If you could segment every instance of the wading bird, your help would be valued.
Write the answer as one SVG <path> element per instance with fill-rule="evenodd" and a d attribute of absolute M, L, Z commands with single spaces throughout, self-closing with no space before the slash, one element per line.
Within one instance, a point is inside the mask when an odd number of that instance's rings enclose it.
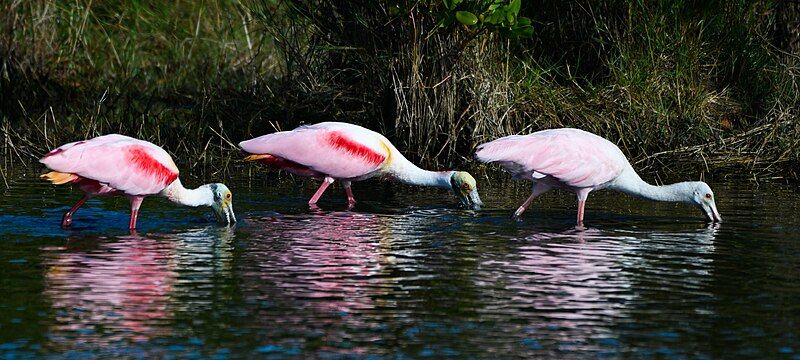
<path fill-rule="evenodd" d="M 478 194 L 475 180 L 469 173 L 461 171 L 429 171 L 421 169 L 405 158 L 383 135 L 353 124 L 334 122 L 326 122 L 261 136 L 238 144 L 244 151 L 250 154 L 245 160 L 257 161 L 273 168 L 282 169 L 294 174 L 323 179 L 322 184 L 309 201 L 310 206 L 316 204 L 329 185 L 336 180 L 341 182 L 346 192 L 349 206 L 353 206 L 355 202 L 351 188 L 351 182 L 376 177 L 390 179 L 413 185 L 437 187 L 452 190 L 464 206 L 471 208 L 478 209 L 482 204 Z"/>
<path fill-rule="evenodd" d="M 149 195 L 161 195 L 178 204 L 189 206 L 211 206 L 219 223 L 229 224 L 236 221 L 232 206 L 232 194 L 224 184 L 219 183 L 207 184 L 192 190 L 184 188 L 178 176 L 179 171 L 169 154 L 161 148 L 148 142 L 117 134 L 110 134 L 83 141 L 66 144 L 48 153 L 40 161 L 52 171 L 40 176 L 56 185 L 74 184 L 86 194 L 63 216 L 62 227 L 71 226 L 73 214 L 88 200 L 95 196 L 124 195 L 131 201 L 130 229 L 135 229 L 140 206 L 144 198 Z"/>
<path fill-rule="evenodd" d="M 564 128 L 539 131 L 532 134 L 507 136 L 481 145 L 477 148 L 476 157 L 479 161 L 487 163 L 498 163 L 511 173 L 514 179 L 533 180 L 532 194 L 514 213 L 513 217 L 518 218 L 536 197 L 552 189 L 566 189 L 576 193 L 578 202 L 577 225 L 583 227 L 584 207 L 589 193 L 594 190 L 609 189 L 620 191 L 637 197 L 658 201 L 682 202 L 693 205 L 701 209 L 709 221 L 720 222 L 721 217 L 716 208 L 713 192 L 705 182 L 684 182 L 661 186 L 650 185 L 639 177 L 622 152 L 615 144 L 594 134 L 576 129 Z"/>

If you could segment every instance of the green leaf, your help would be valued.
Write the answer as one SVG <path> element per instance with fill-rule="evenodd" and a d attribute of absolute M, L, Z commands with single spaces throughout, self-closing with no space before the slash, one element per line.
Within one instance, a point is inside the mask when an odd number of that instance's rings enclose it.
<path fill-rule="evenodd" d="M 456 17 L 458 21 L 465 25 L 472 26 L 478 23 L 478 19 L 475 14 L 472 13 L 468 11 L 459 11 L 457 12 L 456 13 Z"/>
<path fill-rule="evenodd" d="M 521 6 L 521 0 L 512 0 L 507 8 L 507 9 L 515 15 L 517 15 L 519 13 Z"/>
<path fill-rule="evenodd" d="M 503 16 L 503 12 L 498 10 L 493 12 L 488 16 L 485 18 L 484 22 L 490 24 L 496 25 L 500 23 L 504 17 Z"/>
<path fill-rule="evenodd" d="M 511 12 L 507 12 L 506 15 L 506 19 L 508 20 L 508 24 L 514 24 L 515 20 L 514 14 Z"/>

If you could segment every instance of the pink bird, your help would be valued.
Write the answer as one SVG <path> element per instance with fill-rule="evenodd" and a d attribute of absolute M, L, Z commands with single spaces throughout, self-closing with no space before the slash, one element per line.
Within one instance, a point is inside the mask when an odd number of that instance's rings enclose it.
<path fill-rule="evenodd" d="M 240 147 L 250 155 L 245 160 L 261 162 L 272 168 L 282 169 L 297 175 L 323 179 L 322 184 L 309 201 L 310 206 L 316 204 L 329 185 L 336 180 L 340 181 L 345 189 L 349 205 L 353 206 L 355 202 L 351 188 L 351 182 L 377 177 L 382 177 L 413 185 L 438 187 L 453 191 L 464 206 L 478 209 L 482 204 L 478 194 L 475 180 L 469 173 L 460 171 L 429 171 L 421 169 L 405 158 L 383 135 L 359 126 L 346 123 L 326 122 L 313 125 L 302 126 L 290 131 L 277 132 L 241 142 Z"/>
<path fill-rule="evenodd" d="M 88 200 L 95 196 L 123 195 L 129 198 L 131 203 L 130 230 L 135 229 L 139 208 L 144 198 L 149 195 L 161 195 L 178 204 L 189 206 L 211 206 L 219 222 L 229 224 L 236 221 L 232 207 L 232 194 L 223 183 L 207 184 L 193 190 L 184 188 L 178 176 L 179 171 L 169 154 L 161 148 L 148 142 L 117 134 L 110 134 L 83 141 L 66 144 L 46 154 L 40 161 L 52 171 L 40 176 L 56 185 L 74 184 L 86 194 L 63 216 L 62 227 L 71 226 L 73 214 Z"/>
<path fill-rule="evenodd" d="M 721 217 L 716 208 L 713 192 L 705 182 L 684 182 L 661 186 L 651 185 L 641 179 L 632 167 L 620 149 L 610 141 L 591 133 L 577 129 L 563 128 L 539 131 L 528 135 L 514 135 L 505 137 L 480 145 L 476 153 L 476 159 L 486 163 L 499 163 L 516 179 L 533 180 L 532 194 L 516 211 L 512 217 L 518 218 L 536 197 L 552 189 L 566 189 L 576 193 L 578 202 L 577 225 L 583 227 L 584 207 L 589 193 L 594 190 L 611 189 L 649 200 L 679 202 L 690 204 L 700 208 L 709 221 L 720 222 Z"/>

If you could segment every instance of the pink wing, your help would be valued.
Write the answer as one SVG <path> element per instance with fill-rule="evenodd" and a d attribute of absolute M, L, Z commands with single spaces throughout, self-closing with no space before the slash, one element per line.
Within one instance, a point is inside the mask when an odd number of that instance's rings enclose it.
<path fill-rule="evenodd" d="M 50 169 L 58 172 L 75 174 L 81 177 L 98 181 L 130 195 L 145 195 L 158 193 L 178 177 L 179 172 L 168 153 L 154 144 L 144 141 L 117 134 L 112 134 L 94 138 L 89 140 L 66 144 L 46 154 L 40 161 Z"/>
<path fill-rule="evenodd" d="M 279 157 L 307 167 L 313 171 L 339 179 L 348 179 L 361 177 L 379 170 L 389 157 L 389 150 L 381 135 L 370 130 L 351 124 L 331 122 L 299 127 L 291 131 L 273 133 L 242 142 L 238 145 L 245 151 L 252 154 L 267 154 Z"/>
<path fill-rule="evenodd" d="M 540 131 L 529 135 L 516 135 L 504 137 L 479 146 L 475 157 L 481 162 L 498 162 L 517 178 L 536 179 L 549 175 L 569 186 L 579 188 L 597 186 L 615 179 L 628 165 L 628 161 L 618 147 L 606 139 L 582 130 L 566 128 Z"/>

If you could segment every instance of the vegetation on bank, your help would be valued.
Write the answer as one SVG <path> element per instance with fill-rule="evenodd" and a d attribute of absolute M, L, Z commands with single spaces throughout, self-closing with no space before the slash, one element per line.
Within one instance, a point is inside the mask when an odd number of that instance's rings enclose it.
<path fill-rule="evenodd" d="M 242 139 L 304 123 L 332 120 L 354 122 L 384 133 L 412 159 L 430 166 L 455 167 L 469 163 L 475 145 L 499 136 L 561 126 L 579 127 L 612 139 L 642 168 L 667 171 L 688 170 L 796 179 L 800 152 L 800 125 L 797 120 L 800 47 L 800 4 L 780 1 L 662 1 L 581 0 L 538 2 L 513 0 L 349 1 L 296 0 L 180 1 L 172 3 L 80 0 L 68 2 L 34 0 L 5 2 L 0 8 L 0 130 L 3 136 L 3 167 L 27 163 L 58 144 L 112 131 L 145 138 L 168 148 L 185 169 L 217 171 L 239 161 L 233 144 Z"/>

